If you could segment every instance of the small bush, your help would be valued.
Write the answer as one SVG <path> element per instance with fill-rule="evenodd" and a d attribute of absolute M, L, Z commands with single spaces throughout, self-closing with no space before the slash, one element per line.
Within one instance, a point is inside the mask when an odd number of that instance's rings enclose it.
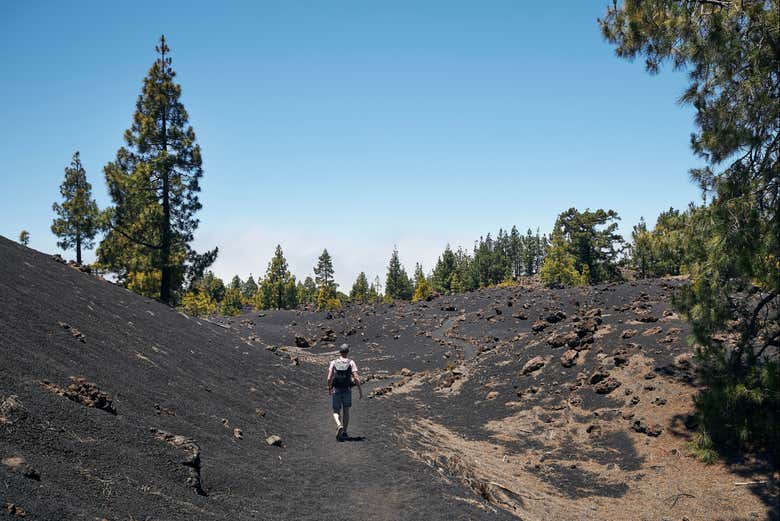
<path fill-rule="evenodd" d="M 190 291 L 183 295 L 181 309 L 186 313 L 193 316 L 207 316 L 216 312 L 217 306 L 216 302 L 205 293 Z"/>
<path fill-rule="evenodd" d="M 718 461 L 719 457 L 718 453 L 714 450 L 714 446 L 711 437 L 705 433 L 697 433 L 694 438 L 694 439 L 686 443 L 690 453 L 700 461 L 707 464 L 712 464 Z"/>

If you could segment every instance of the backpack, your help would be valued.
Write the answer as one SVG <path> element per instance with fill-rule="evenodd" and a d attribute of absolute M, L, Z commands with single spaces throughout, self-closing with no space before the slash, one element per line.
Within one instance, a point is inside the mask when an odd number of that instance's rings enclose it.
<path fill-rule="evenodd" d="M 333 377 L 332 384 L 334 388 L 341 389 L 348 389 L 353 386 L 351 360 L 339 358 L 334 363 Z"/>

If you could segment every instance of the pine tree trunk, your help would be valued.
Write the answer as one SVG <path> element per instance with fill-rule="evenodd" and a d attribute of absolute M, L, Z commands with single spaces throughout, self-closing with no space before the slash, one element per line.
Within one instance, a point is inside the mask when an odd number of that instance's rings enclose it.
<path fill-rule="evenodd" d="M 163 164 L 163 220 L 161 258 L 162 269 L 161 270 L 161 283 L 160 300 L 164 303 L 169 303 L 170 299 L 171 274 L 170 261 L 170 198 L 169 175 L 167 163 L 167 108 L 163 107 L 161 132 L 162 136 L 162 149 L 165 160 Z M 165 51 L 162 52 L 161 66 L 165 69 Z"/>
<path fill-rule="evenodd" d="M 162 266 L 161 273 L 161 287 L 160 300 L 164 303 L 168 303 L 170 299 L 171 271 L 170 266 L 170 200 L 168 175 L 167 171 L 163 173 L 163 226 L 162 235 L 161 262 Z"/>
<path fill-rule="evenodd" d="M 82 263 L 81 246 L 81 239 L 80 234 L 76 234 L 76 253 L 77 255 L 76 262 L 79 267 Z"/>

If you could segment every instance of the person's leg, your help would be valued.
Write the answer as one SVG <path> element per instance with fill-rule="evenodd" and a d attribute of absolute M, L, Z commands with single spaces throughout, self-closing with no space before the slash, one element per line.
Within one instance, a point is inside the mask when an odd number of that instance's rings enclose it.
<path fill-rule="evenodd" d="M 342 423 L 340 419 L 341 399 L 339 395 L 338 390 L 332 394 L 332 402 L 333 418 L 336 423 L 338 428 L 342 428 Z"/>
<path fill-rule="evenodd" d="M 344 392 L 344 396 L 342 400 L 342 420 L 344 436 L 348 438 L 348 427 L 350 414 L 350 410 L 352 403 L 351 399 L 352 395 L 350 388 Z"/>
<path fill-rule="evenodd" d="M 345 436 L 348 431 L 348 429 L 350 414 L 349 416 L 350 411 L 350 407 L 346 406 L 345 405 L 342 409 L 342 425 L 344 430 Z"/>

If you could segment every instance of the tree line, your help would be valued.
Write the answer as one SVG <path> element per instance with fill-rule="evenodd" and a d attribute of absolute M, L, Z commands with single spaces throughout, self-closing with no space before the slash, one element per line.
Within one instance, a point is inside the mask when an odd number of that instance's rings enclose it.
<path fill-rule="evenodd" d="M 336 310 L 348 302 L 362 304 L 409 300 L 416 301 L 426 299 L 437 293 L 456 293 L 503 283 L 511 283 L 521 277 L 534 275 L 542 264 L 548 241 L 546 237 L 530 230 L 522 237 L 514 226 L 511 233 L 499 231 L 496 241 L 489 234 L 475 243 L 473 253 L 468 253 L 461 248 L 454 252 L 447 246 L 431 272 L 426 274 L 418 261 L 411 277 L 401 262 L 397 248 L 393 249 L 388 263 L 383 286 L 378 275 L 370 283 L 365 272 L 359 273 L 348 293 L 340 291 L 334 277 L 333 259 L 325 248 L 313 268 L 314 277 L 308 276 L 301 280 L 291 273 L 281 245 L 277 246 L 263 277 L 256 281 L 252 274 L 244 281 L 237 275 L 227 284 L 209 270 L 190 283 L 183 295 L 181 305 L 188 312 L 198 315 L 217 313 L 236 316 L 246 307 L 258 310 L 307 308 L 321 310 Z"/>

